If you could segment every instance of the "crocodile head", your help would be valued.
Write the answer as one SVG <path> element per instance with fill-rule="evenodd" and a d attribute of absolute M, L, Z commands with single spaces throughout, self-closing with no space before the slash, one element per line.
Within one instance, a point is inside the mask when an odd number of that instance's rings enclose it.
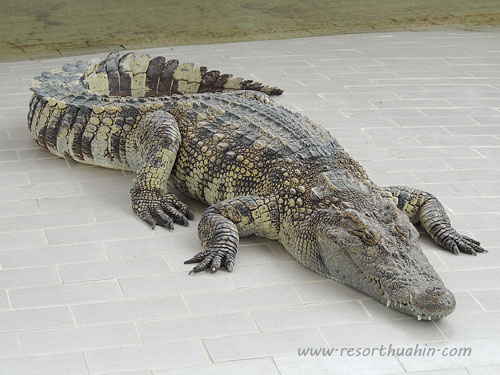
<path fill-rule="evenodd" d="M 389 307 L 420 319 L 439 319 L 453 312 L 455 307 L 455 297 L 446 287 L 424 254 L 418 242 L 418 232 L 411 223 L 406 214 L 401 211 L 389 199 L 385 199 L 370 188 L 356 183 L 352 184 L 344 180 L 334 189 L 330 189 L 330 195 L 335 189 L 335 196 L 343 200 L 350 196 L 350 201 L 347 205 L 337 202 L 335 208 L 322 209 L 314 215 L 319 248 L 319 256 L 323 274 L 344 283 L 361 291 Z M 329 192 L 323 189 L 323 199 L 328 199 Z"/>

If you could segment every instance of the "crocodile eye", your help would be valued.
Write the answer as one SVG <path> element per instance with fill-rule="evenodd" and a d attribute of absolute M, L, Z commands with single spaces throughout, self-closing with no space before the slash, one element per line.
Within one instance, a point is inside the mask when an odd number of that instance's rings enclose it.
<path fill-rule="evenodd" d="M 395 218 L 393 226 L 396 232 L 403 236 L 403 237 L 408 238 L 410 237 L 410 234 L 411 228 L 410 228 L 397 217 L 398 218 Z"/>
<path fill-rule="evenodd" d="M 362 233 L 361 237 L 364 242 L 369 245 L 375 245 L 381 242 L 381 237 L 380 233 L 372 229 L 368 228 L 362 232 Z"/>

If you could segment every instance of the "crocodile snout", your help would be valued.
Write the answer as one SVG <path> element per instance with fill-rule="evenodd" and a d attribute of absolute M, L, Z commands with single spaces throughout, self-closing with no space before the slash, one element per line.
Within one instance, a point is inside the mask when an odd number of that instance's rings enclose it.
<path fill-rule="evenodd" d="M 414 296 L 414 306 L 418 319 L 437 319 L 445 317 L 454 311 L 456 304 L 455 296 L 447 288 L 439 286 L 431 286 Z"/>

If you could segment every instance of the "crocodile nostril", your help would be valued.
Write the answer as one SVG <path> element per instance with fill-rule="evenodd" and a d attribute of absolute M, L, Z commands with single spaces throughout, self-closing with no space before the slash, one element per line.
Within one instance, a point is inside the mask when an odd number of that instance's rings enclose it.
<path fill-rule="evenodd" d="M 414 305 L 421 314 L 428 316 L 435 316 L 439 315 L 442 317 L 447 315 L 455 309 L 456 301 L 454 296 L 447 288 L 438 286 L 429 286 L 420 293 L 413 296 Z"/>
<path fill-rule="evenodd" d="M 437 296 L 439 296 L 444 294 L 447 290 L 443 288 L 439 287 L 431 286 L 433 287 L 430 287 L 426 288 L 425 292 L 429 294 L 439 295 Z"/>

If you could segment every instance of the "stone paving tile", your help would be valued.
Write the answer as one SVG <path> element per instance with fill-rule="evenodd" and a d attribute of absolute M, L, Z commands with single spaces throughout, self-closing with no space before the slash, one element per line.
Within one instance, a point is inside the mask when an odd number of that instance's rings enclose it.
<path fill-rule="evenodd" d="M 391 148 L 401 147 L 401 144 L 408 148 L 418 148 L 422 147 L 422 144 L 412 137 L 408 136 L 393 138 L 387 136 L 383 138 L 383 133 L 382 136 L 377 136 L 369 138 L 363 139 L 348 139 L 343 141 L 343 146 L 347 149 L 357 148 L 368 149 L 375 149 L 380 148 L 384 149 Z"/>
<path fill-rule="evenodd" d="M 284 264 L 268 264 L 238 267 L 238 270 L 233 271 L 231 277 L 235 285 L 239 288 L 243 287 L 260 286 L 274 284 L 291 283 L 295 282 L 321 280 L 322 278 L 315 273 L 297 263 L 286 263 Z"/>
<path fill-rule="evenodd" d="M 115 301 L 90 304 L 84 304 L 76 305 L 71 307 L 76 324 L 80 326 L 101 324 L 108 323 L 133 322 L 156 319 L 163 319 L 184 316 L 188 315 L 188 310 L 181 296 L 168 296 L 164 297 L 145 298 L 134 300 Z"/>
<path fill-rule="evenodd" d="M 0 186 L 11 186 L 26 185 L 30 183 L 26 174 L 15 173 L 17 174 L 12 174 L 4 175 L 2 176 L 2 180 L 0 182 Z"/>
<path fill-rule="evenodd" d="M 408 372 L 440 370 L 442 371 L 464 367 L 468 368 L 473 366 L 496 365 L 500 365 L 500 341 L 497 336 L 489 338 L 460 340 L 450 340 L 438 342 L 426 342 L 427 346 L 442 352 L 446 347 L 450 354 L 453 349 L 458 352 L 462 348 L 467 349 L 461 357 L 457 355 L 453 356 L 440 354 L 432 356 L 426 356 L 424 360 L 417 360 L 412 356 L 398 356 L 399 361 Z M 470 347 L 470 355 L 465 354 Z"/>
<path fill-rule="evenodd" d="M 423 323 L 414 318 L 408 319 L 393 320 L 386 322 L 374 322 L 354 324 L 349 324 L 327 327 L 319 327 L 330 346 L 338 346 L 337 342 L 342 342 L 342 346 L 372 346 L 382 344 L 393 344 L 408 343 L 428 341 L 438 341 L 446 338 L 432 322 L 427 322 Z"/>
<path fill-rule="evenodd" d="M 34 149 L 29 149 L 17 150 L 17 154 L 18 154 L 20 160 L 32 160 L 41 159 L 56 158 L 56 156 L 48 154 L 45 149 L 36 148 L 32 148 Z M 16 129 L 25 136 L 26 136 L 26 130 L 22 128 L 13 128 Z M 11 139 L 13 138 L 11 134 Z"/>
<path fill-rule="evenodd" d="M 123 299 L 122 294 L 115 279 L 114 280 L 103 281 L 87 283 L 80 283 L 49 286 L 42 286 L 18 289 L 13 289 L 9 291 L 9 297 L 13 308 L 25 308 L 45 306 L 76 304 L 80 304 L 105 301 L 119 300 Z"/>
<path fill-rule="evenodd" d="M 420 181 L 430 183 L 436 183 L 447 182 L 445 183 L 461 182 L 472 183 L 479 182 L 500 181 L 500 170 L 487 166 L 481 170 L 471 169 L 461 169 L 447 170 L 433 171 L 425 170 L 427 171 L 418 170 L 413 172 L 414 174 Z"/>
<path fill-rule="evenodd" d="M 0 263 L 3 268 L 17 268 L 34 266 L 61 265 L 68 263 L 74 263 L 95 261 L 107 259 L 107 254 L 103 247 L 100 243 L 91 243 L 89 244 L 79 244 L 56 246 L 43 247 L 30 249 L 20 249 L 0 252 Z"/>
<path fill-rule="evenodd" d="M 316 329 L 308 328 L 309 329 L 297 330 L 276 331 L 261 333 L 252 333 L 239 335 L 205 339 L 204 342 L 210 356 L 216 362 L 241 359 L 250 358 L 257 358 L 271 355 L 288 354 L 296 354 L 298 346 L 311 347 L 326 346 L 325 340 Z"/>
<path fill-rule="evenodd" d="M 234 289 L 234 285 L 228 275 L 221 272 L 215 275 L 201 274 L 194 276 L 189 276 L 187 272 L 170 273 L 160 276 L 140 277 L 119 279 L 120 286 L 126 298 L 134 298 L 154 296 L 169 295 L 181 293 L 193 293 L 205 291 L 213 291 L 230 289 Z"/>
<path fill-rule="evenodd" d="M 381 186 L 401 185 L 405 185 L 410 186 L 417 185 L 421 181 L 411 172 L 400 171 L 396 172 L 387 172 L 384 171 L 380 172 L 370 173 L 370 178 L 377 184 Z"/>
<path fill-rule="evenodd" d="M 0 141 L 0 150 L 14 150 L 28 148 L 33 148 L 33 142 L 30 138 L 14 139 L 8 139 L 2 138 Z M 2 128 L 2 124 L 7 123 L 7 120 L 2 120 L 0 116 L 0 128 Z M 28 163 L 19 164 L 22 162 L 17 162 L 17 165 L 25 165 Z M 13 125 L 9 119 L 8 124 Z M 3 170 L 8 170 L 9 168 L 4 167 Z M 62 163 L 58 163 L 59 167 Z M 48 166 L 44 166 L 45 169 Z M 2 174 L 4 173 L 2 170 Z"/>
<path fill-rule="evenodd" d="M 7 374 L 40 375 L 66 375 L 70 374 L 75 375 L 88 375 L 88 371 L 81 353 L 71 353 L 69 354 L 64 354 L 40 356 L 25 356 L 17 358 L 0 359 L 0 368 Z"/>
<path fill-rule="evenodd" d="M 277 307 L 291 305 L 300 305 L 302 301 L 294 289 L 291 285 L 277 285 L 275 286 L 270 286 L 251 288 L 245 288 L 227 291 L 209 292 L 194 294 L 187 294 L 183 296 L 185 300 L 190 312 L 196 315 L 203 314 L 255 310 L 255 309 Z"/>
<path fill-rule="evenodd" d="M 339 324 L 341 325 L 350 323 L 366 321 L 371 319 L 361 304 L 356 301 L 348 301 L 344 302 L 316 304 L 268 309 L 264 309 L 250 313 L 261 331 L 266 331 L 290 329 L 301 328 L 316 326 L 325 326 Z"/>
<path fill-rule="evenodd" d="M 500 365 L 469 365 L 471 366 L 467 366 L 467 370 L 470 375 L 495 375 L 499 373 L 500 371 Z"/>
<path fill-rule="evenodd" d="M 47 266 L 49 267 L 26 268 L 0 270 L 0 285 L 5 288 L 11 289 L 16 288 L 21 288 L 33 286 L 48 285 L 56 285 L 61 283 L 57 267 L 53 266 Z"/>
<path fill-rule="evenodd" d="M 448 207 L 455 213 L 478 213 L 485 212 L 496 213 L 500 211 L 500 197 L 485 197 L 463 198 L 450 197 L 448 198 L 443 198 L 442 201 L 444 205 Z"/>
<path fill-rule="evenodd" d="M 121 278 L 126 277 L 144 276 L 158 274 L 163 274 L 169 271 L 169 268 L 164 257 L 158 256 L 153 256 L 149 257 L 107 260 L 101 261 L 75 264 L 61 265 L 59 269 L 62 279 L 64 283 L 70 283 Z"/>
<path fill-rule="evenodd" d="M 110 192 L 99 194 L 91 194 L 81 195 L 80 184 L 75 191 L 71 192 L 69 188 L 66 196 L 54 197 L 49 197 L 38 200 L 39 207 L 42 212 L 55 212 L 71 210 L 75 210 L 100 207 L 112 205 L 119 205 L 130 199 L 130 194 L 127 192 Z"/>
<path fill-rule="evenodd" d="M 125 192 L 129 193 L 130 187 L 133 179 L 132 176 L 126 177 L 121 177 L 118 173 L 117 177 L 113 178 L 100 179 L 95 181 L 82 181 L 80 184 L 83 193 L 88 194 L 94 194 L 112 192 Z"/>
<path fill-rule="evenodd" d="M 485 337 L 490 337 L 494 336 L 498 337 L 500 330 L 499 312 L 483 312 L 476 314 L 465 314 L 457 316 L 454 320 L 448 320 L 444 319 L 436 322 L 436 324 L 444 335 L 449 339 L 465 339 Z"/>
<path fill-rule="evenodd" d="M 482 242 L 482 245 L 487 249 L 495 250 L 495 249 L 499 247 L 498 237 L 499 239 L 500 237 L 500 230 L 496 229 L 497 230 L 491 230 L 471 231 L 471 235 L 476 238 L 480 238 Z"/>
<path fill-rule="evenodd" d="M 109 174 L 107 169 L 96 167 L 84 167 L 82 168 L 67 170 L 59 170 L 49 173 L 42 171 L 34 171 L 28 173 L 28 177 L 32 183 L 36 184 L 41 183 L 46 183 L 62 181 L 62 182 L 73 181 L 85 181 L 97 179 L 107 179 L 115 177 L 123 177 L 123 171 L 111 170 Z"/>
<path fill-rule="evenodd" d="M 468 369 L 464 368 L 455 368 L 457 369 L 436 370 L 426 371 L 409 372 L 406 374 L 415 375 L 469 375 Z"/>
<path fill-rule="evenodd" d="M 136 216 L 131 207 L 129 203 L 125 205 L 107 206 L 97 207 L 92 209 L 92 212 L 97 222 L 100 223 L 118 221 L 122 221 L 135 220 Z"/>
<path fill-rule="evenodd" d="M 21 356 L 21 352 L 18 344 L 18 340 L 16 334 L 7 334 L 3 335 L 0 335 L 0 358 L 9 358 Z"/>
<path fill-rule="evenodd" d="M 496 137 L 489 136 L 471 135 L 466 136 L 442 137 L 418 137 L 417 140 L 423 144 L 428 147 L 459 146 L 475 146 L 479 147 L 484 146 L 500 146 L 500 138 Z"/>
<path fill-rule="evenodd" d="M 422 136 L 444 136 L 449 135 L 449 132 L 445 129 L 441 127 L 425 127 L 389 128 L 365 129 L 365 131 L 369 136 L 374 137 L 393 137 L 397 139 L 407 136 L 415 137 Z M 406 117 L 404 116 L 396 116 L 399 117 Z"/>
<path fill-rule="evenodd" d="M 296 291 L 304 303 L 334 302 L 365 299 L 370 298 L 358 291 L 345 285 L 335 281 L 323 279 L 318 281 L 297 283 L 293 284 Z"/>
<path fill-rule="evenodd" d="M 121 324 L 119 325 L 102 325 L 94 327 L 74 328 L 69 328 L 54 330 L 23 333 L 18 334 L 21 350 L 26 354 L 31 355 L 50 354 L 70 352 L 75 352 L 121 346 L 134 346 L 140 343 L 139 337 L 134 324 Z"/>
<path fill-rule="evenodd" d="M 190 342 L 171 343 L 154 346 L 150 346 L 144 345 L 132 347 L 88 351 L 84 353 L 86 363 L 90 374 L 92 375 L 134 371 L 147 369 L 152 370 L 158 370 L 179 367 L 183 367 L 188 363 L 192 365 L 206 364 L 209 359 L 200 341 L 188 341 Z"/>
<path fill-rule="evenodd" d="M 239 375 L 252 375 L 256 374 L 263 375 L 279 375 L 280 373 L 271 357 L 267 357 L 265 358 L 253 359 L 238 361 L 221 362 L 210 365 L 204 365 L 193 367 L 174 369 L 176 370 L 156 371 L 153 372 L 154 375 L 231 375 L 236 373 Z"/>
<path fill-rule="evenodd" d="M 394 375 L 403 373 L 403 369 L 395 357 L 352 357 L 335 355 L 331 357 L 307 358 L 302 358 L 296 356 L 279 356 L 275 357 L 275 361 L 281 374 L 286 375 L 317 374 L 337 374 L 350 375 L 365 374 L 369 375 L 380 374 Z"/>
<path fill-rule="evenodd" d="M 441 198 L 444 197 L 467 197 L 481 195 L 481 191 L 472 184 L 464 182 L 456 183 L 450 182 L 452 183 L 412 183 L 411 187 L 422 190 L 427 191 Z M 454 226 L 458 227 L 461 225 L 460 229 L 471 229 L 466 226 L 473 223 L 469 219 L 466 224 L 462 224 L 462 222 L 453 221 Z M 453 219 L 454 218 L 465 220 L 465 215 L 453 215 Z"/>
<path fill-rule="evenodd" d="M 485 124 L 487 125 L 475 126 L 448 127 L 446 130 L 454 135 L 483 135 L 496 136 L 500 135 L 500 126 L 491 125 Z M 495 123 L 493 124 L 498 124 L 497 117 L 491 117 L 491 121 Z"/>
<path fill-rule="evenodd" d="M 46 235 L 43 230 L 36 230 L 34 231 L 28 231 L 5 233 L 0 233 L 0 250 L 20 249 L 37 247 L 44 246 L 48 244 Z"/>
<path fill-rule="evenodd" d="M 167 239 L 164 237 L 146 237 L 124 240 L 119 240 L 105 241 L 104 245 L 110 258 L 117 258 L 138 257 L 165 254 L 172 252 L 185 252 L 190 250 L 194 256 L 194 253 L 193 249 L 200 249 L 200 244 L 197 235 L 192 233 L 180 234 L 167 233 L 169 234 Z"/>
<path fill-rule="evenodd" d="M 0 162 L 11 161 L 19 160 L 18 152 L 10 150 L 12 151 L 0 151 Z"/>
<path fill-rule="evenodd" d="M 437 117 L 417 118 L 413 117 L 403 118 L 396 118 L 393 120 L 402 127 L 422 127 L 426 126 L 433 127 L 440 126 L 444 127 L 449 126 L 467 126 L 476 125 L 477 121 L 472 118 L 468 117 L 453 117 Z M 433 139 L 434 137 L 430 138 Z"/>
<path fill-rule="evenodd" d="M 475 297 L 473 293 L 477 292 L 468 292 L 454 292 L 455 297 L 457 302 L 457 306 L 455 310 L 455 314 L 462 314 L 477 313 L 484 312 L 485 309 L 483 305 L 479 303 L 479 299 Z"/>
<path fill-rule="evenodd" d="M 441 273 L 442 278 L 446 285 L 453 291 L 465 291 L 488 290 L 492 289 L 492 286 L 498 286 L 500 281 L 500 269 L 495 267 L 491 268 L 482 268 L 471 270 L 471 269 L 442 272 Z"/>
<path fill-rule="evenodd" d="M 471 292 L 472 295 L 477 302 L 487 311 L 500 311 L 500 290 L 485 290 L 481 291 L 475 291 Z"/>
<path fill-rule="evenodd" d="M 90 210 L 80 210 L 78 211 L 71 211 L 59 213 L 46 213 L 0 217 L 0 232 L 14 232 L 21 228 L 24 230 L 34 230 L 38 229 L 59 227 L 71 225 L 78 225 L 95 223 L 95 220 Z"/>
<path fill-rule="evenodd" d="M 436 31 L 345 35 L 258 42 L 169 47 L 147 50 L 153 56 L 166 55 L 283 87 L 286 93 L 275 100 L 323 124 L 381 185 L 405 184 L 440 196 L 458 230 L 482 241 L 489 252 L 475 257 L 452 254 L 438 248 L 425 234 L 420 237 L 424 252 L 457 298 L 456 312 L 439 322 L 417 322 L 342 284 L 325 279 L 298 264 L 279 244 L 253 236 L 242 240 L 234 273 L 188 275 L 183 261 L 202 249 L 195 229 L 205 206 L 189 201 L 198 218 L 187 228 L 177 227 L 174 232 L 151 230 L 135 218 L 128 201 L 133 173 L 98 168 L 54 158 L 34 143 L 25 125 L 30 78 L 79 57 L 0 63 L 0 260 L 0 374 L 136 375 L 253 373 L 272 374 L 332 373 L 401 374 L 497 374 L 499 369 L 500 258 L 498 254 L 500 233 L 500 54 L 497 47 L 500 34 L 493 32 Z M 298 357 L 297 347 L 398 344 L 412 345 L 418 342 L 439 347 L 472 347 L 471 357 L 431 356 L 424 361 L 406 357 Z"/>
<path fill-rule="evenodd" d="M 70 311 L 68 307 L 51 307 L 53 308 L 30 309 L 6 311 L 0 311 L 0 332 L 3 333 L 27 331 L 55 328 L 70 327 L 74 326 L 74 322 Z"/>
<path fill-rule="evenodd" d="M 398 159 L 431 159 L 468 158 L 481 158 L 481 154 L 470 148 L 462 147 L 436 147 L 432 148 L 425 148 L 405 149 L 401 148 L 393 149 L 389 149 L 388 152 Z"/>
<path fill-rule="evenodd" d="M 60 199 L 64 197 L 81 193 L 79 185 L 72 182 L 63 182 L 65 183 L 43 184 L 34 184 L 19 186 L 0 186 L 0 194 L 2 194 L 2 198 L 0 198 L 0 202 L 16 200 L 17 201 L 22 201 L 28 199 L 37 199 L 42 212 L 45 201 L 48 201 Z M 83 205 L 77 209 L 89 208 Z M 71 209 L 70 207 L 65 210 Z"/>
<path fill-rule="evenodd" d="M 10 309 L 9 300 L 8 302 L 7 294 L 5 290 L 0 289 L 0 311 L 2 310 L 6 310 Z"/>
<path fill-rule="evenodd" d="M 438 170 L 440 171 L 449 169 L 449 168 L 445 161 L 441 159 L 402 159 L 398 160 L 374 161 L 363 162 L 364 167 L 368 173 L 375 172 L 384 172 L 388 170 L 393 171 L 407 171 L 409 167 L 413 172 L 424 171 L 434 171 Z"/>
<path fill-rule="evenodd" d="M 458 213 L 450 215 L 454 227 L 458 230 L 491 230 L 496 229 L 500 227 L 500 214 L 496 213 L 485 213 L 481 214 L 473 213 Z"/>
<path fill-rule="evenodd" d="M 46 173 L 50 173 L 51 170 L 67 169 L 68 167 L 64 159 L 56 158 L 49 158 L 51 159 L 33 160 L 13 161 L 9 161 L 0 163 L 0 175 L 10 173 L 16 172 L 20 170 L 27 172 L 30 171 L 44 170 Z"/>
<path fill-rule="evenodd" d="M 122 222 L 102 223 L 63 227 L 55 229 L 51 228 L 45 229 L 50 245 L 60 245 L 76 243 L 100 241 L 107 241 L 128 238 L 132 238 L 146 236 L 151 233 L 151 229 L 144 225 L 138 226 L 135 222 L 129 221 L 131 222 Z"/>
<path fill-rule="evenodd" d="M 213 314 L 205 316 L 200 316 L 142 322 L 137 323 L 137 327 L 142 341 L 145 345 L 152 344 L 159 344 L 163 342 L 178 341 L 226 336 L 233 336 L 242 334 L 258 332 L 258 330 L 247 312 L 237 312 L 239 313 L 219 314 Z"/>

